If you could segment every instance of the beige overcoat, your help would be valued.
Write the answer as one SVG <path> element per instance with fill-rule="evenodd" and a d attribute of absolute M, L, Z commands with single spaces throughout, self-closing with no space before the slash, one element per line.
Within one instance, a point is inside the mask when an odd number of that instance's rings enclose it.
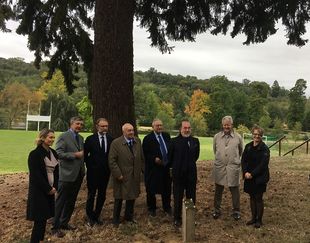
<path fill-rule="evenodd" d="M 136 137 L 134 138 L 133 153 L 130 150 L 123 135 L 121 137 L 114 139 L 111 145 L 109 153 L 109 165 L 111 172 L 113 180 L 113 184 L 114 198 L 117 199 L 130 200 L 135 199 L 139 196 L 140 192 L 140 183 L 141 173 L 144 168 L 144 157 L 140 139 Z M 124 180 L 120 181 L 119 182 L 118 178 L 122 175 Z"/>
<path fill-rule="evenodd" d="M 243 141 L 241 137 L 238 133 L 232 131 L 230 135 L 225 135 L 224 132 L 219 132 L 214 136 L 213 143 L 213 149 L 215 157 L 213 169 L 213 176 L 216 184 L 232 187 L 240 185 L 241 161 L 241 157 L 243 149 Z"/>

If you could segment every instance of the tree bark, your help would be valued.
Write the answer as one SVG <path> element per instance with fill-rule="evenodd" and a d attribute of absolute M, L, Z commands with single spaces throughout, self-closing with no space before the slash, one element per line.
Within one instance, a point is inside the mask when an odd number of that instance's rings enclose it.
<path fill-rule="evenodd" d="M 135 0 L 97 0 L 95 8 L 94 45 L 94 55 L 91 75 L 90 96 L 93 106 L 93 117 L 94 121 L 100 117 L 104 117 L 108 119 L 109 123 L 109 132 L 115 137 L 122 134 L 121 127 L 124 123 L 129 122 L 136 128 L 134 109 L 133 84 L 133 21 L 135 6 Z"/>

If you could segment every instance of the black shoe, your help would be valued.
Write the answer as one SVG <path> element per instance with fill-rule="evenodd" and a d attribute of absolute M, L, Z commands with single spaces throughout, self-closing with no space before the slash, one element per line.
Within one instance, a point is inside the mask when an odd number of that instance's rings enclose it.
<path fill-rule="evenodd" d="M 56 229 L 52 229 L 52 235 L 58 238 L 63 238 L 65 236 L 64 232 L 60 231 L 62 230 Z"/>
<path fill-rule="evenodd" d="M 234 212 L 231 216 L 237 221 L 241 219 L 241 217 L 240 213 L 236 212 Z"/>
<path fill-rule="evenodd" d="M 113 218 L 112 223 L 114 227 L 118 227 L 120 223 L 120 219 L 114 219 Z"/>
<path fill-rule="evenodd" d="M 156 211 L 154 210 L 149 210 L 148 212 L 151 217 L 155 217 L 156 215 Z"/>
<path fill-rule="evenodd" d="M 66 224 L 68 225 L 64 225 L 60 226 L 60 229 L 66 230 L 73 231 L 77 229 L 78 228 L 72 225 Z"/>
<path fill-rule="evenodd" d="M 174 223 L 175 228 L 176 227 L 180 227 L 182 224 L 181 220 L 175 220 Z"/>
<path fill-rule="evenodd" d="M 260 228 L 262 224 L 262 222 L 258 221 L 256 221 L 254 225 L 255 228 Z"/>
<path fill-rule="evenodd" d="M 88 218 L 87 222 L 87 226 L 92 227 L 95 225 L 96 221 L 90 218 Z"/>
<path fill-rule="evenodd" d="M 251 219 L 250 221 L 246 222 L 246 225 L 252 225 L 256 223 L 256 219 Z"/>
<path fill-rule="evenodd" d="M 165 210 L 164 210 L 167 215 L 172 216 L 172 209 L 170 208 Z"/>
<path fill-rule="evenodd" d="M 96 219 L 95 222 L 95 224 L 99 225 L 103 225 L 103 221 L 102 221 L 98 219 Z"/>
<path fill-rule="evenodd" d="M 131 224 L 138 224 L 136 220 L 132 219 L 127 220 L 126 218 L 126 220 L 127 222 Z"/>
<path fill-rule="evenodd" d="M 219 212 L 214 212 L 213 211 L 212 216 L 214 219 L 218 219 L 221 215 L 221 213 Z"/>

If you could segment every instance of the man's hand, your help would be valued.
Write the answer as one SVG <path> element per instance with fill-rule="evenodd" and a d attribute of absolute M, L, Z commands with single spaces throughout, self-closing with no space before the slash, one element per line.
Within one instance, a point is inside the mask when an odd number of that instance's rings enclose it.
<path fill-rule="evenodd" d="M 122 181 L 123 181 L 123 176 L 121 174 L 121 176 L 117 178 L 117 180 Z"/>
<path fill-rule="evenodd" d="M 155 163 L 159 165 L 162 165 L 163 163 L 161 159 L 157 157 L 155 159 Z"/>
<path fill-rule="evenodd" d="M 252 179 L 253 178 L 251 174 L 252 173 L 246 172 L 245 175 L 245 179 Z"/>
<path fill-rule="evenodd" d="M 74 153 L 75 157 L 79 159 L 82 158 L 83 158 L 84 154 L 83 149 L 82 151 L 76 152 Z"/>
<path fill-rule="evenodd" d="M 48 194 L 50 195 L 54 195 L 57 191 L 53 186 L 51 190 Z"/>

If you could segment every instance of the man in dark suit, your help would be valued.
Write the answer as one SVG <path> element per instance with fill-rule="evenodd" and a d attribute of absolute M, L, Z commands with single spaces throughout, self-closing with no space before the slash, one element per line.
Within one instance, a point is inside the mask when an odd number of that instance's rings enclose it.
<path fill-rule="evenodd" d="M 88 194 L 86 206 L 86 212 L 88 219 L 88 223 L 91 227 L 95 224 L 102 225 L 102 221 L 100 221 L 99 217 L 101 213 L 106 197 L 106 191 L 110 176 L 110 171 L 108 163 L 108 154 L 110 147 L 110 145 L 113 139 L 108 133 L 108 121 L 104 118 L 99 118 L 96 122 L 96 126 L 97 132 L 90 136 L 86 138 L 84 146 L 84 150 L 85 160 L 87 171 L 87 182 Z M 94 203 L 96 194 L 97 192 L 96 205 L 94 210 Z"/>
<path fill-rule="evenodd" d="M 59 175 L 58 194 L 56 199 L 54 223 L 52 231 L 55 235 L 60 229 L 69 230 L 74 230 L 77 228 L 68 224 L 74 209 L 77 196 L 81 186 L 85 172 L 83 156 L 84 158 L 83 145 L 83 137 L 78 133 L 81 131 L 83 124 L 82 118 L 78 117 L 72 117 L 70 120 L 70 129 L 60 135 L 56 143 L 56 151 L 58 155 L 60 163 L 59 170 Z"/>
<path fill-rule="evenodd" d="M 158 119 L 154 119 L 152 123 L 153 132 L 149 133 L 143 140 L 143 149 L 145 160 L 145 182 L 147 197 L 147 205 L 150 216 L 156 216 L 156 194 L 161 194 L 163 208 L 165 212 L 171 215 L 171 179 L 169 171 L 167 154 L 170 141 L 170 135 L 163 131 L 163 125 L 162 121 Z"/>
<path fill-rule="evenodd" d="M 174 223 L 177 227 L 181 226 L 182 222 L 181 216 L 182 208 L 182 201 L 184 194 L 184 190 L 187 199 L 192 199 L 195 205 L 196 199 L 196 194 L 197 172 L 196 162 L 199 158 L 200 148 L 199 140 L 191 136 L 191 129 L 190 122 L 183 120 L 181 126 L 179 135 L 171 140 L 168 155 L 169 162 L 172 166 L 173 191 L 174 199 Z"/>

